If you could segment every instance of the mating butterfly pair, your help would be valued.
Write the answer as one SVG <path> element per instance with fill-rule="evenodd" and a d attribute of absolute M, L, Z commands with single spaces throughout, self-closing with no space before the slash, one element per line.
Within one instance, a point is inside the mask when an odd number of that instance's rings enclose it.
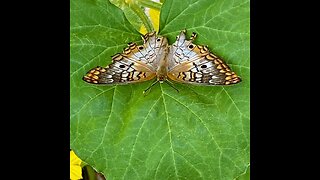
<path fill-rule="evenodd" d="M 170 46 L 166 37 L 161 36 L 157 36 L 155 32 L 148 33 L 142 37 L 144 41 L 144 45 L 138 45 L 135 43 L 128 43 L 128 47 L 125 48 L 122 53 L 115 54 L 112 58 L 113 63 L 104 68 L 99 66 L 89 71 L 83 78 L 84 81 L 95 84 L 126 84 L 147 81 L 157 77 L 157 81 L 150 86 L 150 87 L 159 82 L 170 82 L 169 79 L 177 82 L 200 85 L 229 85 L 241 82 L 240 77 L 236 75 L 236 73 L 230 70 L 229 66 L 224 63 L 221 59 L 209 51 L 207 46 L 196 45 L 192 43 L 196 36 L 194 32 L 189 40 L 186 39 L 186 31 L 184 29 L 177 37 L 176 41 Z"/>

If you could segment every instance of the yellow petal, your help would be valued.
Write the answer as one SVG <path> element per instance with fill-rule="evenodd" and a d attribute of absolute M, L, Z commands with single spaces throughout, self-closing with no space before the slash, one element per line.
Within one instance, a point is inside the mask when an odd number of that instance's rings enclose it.
<path fill-rule="evenodd" d="M 82 169 L 80 165 L 81 163 L 81 159 L 79 159 L 73 151 L 70 151 L 70 179 L 73 180 L 77 180 L 82 179 Z"/>
<path fill-rule="evenodd" d="M 144 25 L 141 25 L 139 32 L 142 34 L 146 34 L 147 32 L 147 31 Z"/>
<path fill-rule="evenodd" d="M 70 151 L 70 164 L 76 165 L 80 165 L 81 163 L 81 159 L 77 157 L 75 153 L 72 151 Z"/>
<path fill-rule="evenodd" d="M 157 30 L 157 33 L 159 29 L 159 25 L 160 11 L 159 10 L 151 9 L 150 8 L 149 14 L 151 21 L 156 32 Z"/>
<path fill-rule="evenodd" d="M 154 30 L 158 32 L 159 28 L 159 24 L 160 12 L 159 10 L 152 9 L 148 9 L 150 10 L 146 13 L 149 17 L 153 26 Z M 147 31 L 144 25 L 141 25 L 139 32 L 142 34 L 146 34 L 147 32 Z"/>
<path fill-rule="evenodd" d="M 74 166 L 70 168 L 70 179 L 73 180 L 78 180 L 83 178 L 82 175 L 82 168 L 79 166 Z"/>

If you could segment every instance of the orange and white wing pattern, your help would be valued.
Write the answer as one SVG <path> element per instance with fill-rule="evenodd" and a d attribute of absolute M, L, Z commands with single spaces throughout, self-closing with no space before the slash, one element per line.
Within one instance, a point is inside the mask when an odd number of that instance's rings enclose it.
<path fill-rule="evenodd" d="M 241 80 L 239 76 L 229 68 L 229 66 L 225 63 L 218 57 L 209 51 L 208 47 L 194 44 L 192 42 L 196 37 L 196 33 L 192 33 L 191 38 L 187 41 L 185 31 L 184 29 L 177 37 L 175 43 L 170 46 L 168 57 L 168 76 L 171 80 L 180 82 L 184 83 L 188 83 L 202 85 L 228 85 L 235 84 L 241 82 Z"/>
<path fill-rule="evenodd" d="M 146 81 L 152 79 L 156 77 L 157 63 L 157 55 L 163 51 L 164 51 L 162 47 L 167 47 L 167 41 L 162 38 L 156 36 L 155 32 L 149 33 L 143 36 L 144 44 L 142 45 L 138 45 L 135 43 L 128 43 L 128 47 L 125 48 L 122 53 L 118 53 L 112 56 L 112 63 L 106 67 L 101 67 L 99 66 L 90 70 L 83 78 L 83 80 L 89 83 L 98 84 L 126 84 L 139 82 Z"/>

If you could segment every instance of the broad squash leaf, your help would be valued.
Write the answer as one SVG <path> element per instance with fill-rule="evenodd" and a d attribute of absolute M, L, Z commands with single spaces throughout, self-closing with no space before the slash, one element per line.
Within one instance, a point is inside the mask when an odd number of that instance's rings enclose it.
<path fill-rule="evenodd" d="M 195 44 L 208 45 L 209 49 L 222 58 L 242 79 L 241 83 L 231 86 L 197 86 L 175 83 L 175 87 L 179 89 L 179 93 L 165 83 L 155 85 L 145 97 L 142 92 L 153 82 L 147 82 L 130 85 L 116 86 L 99 86 L 88 84 L 82 81 L 82 77 L 88 70 L 99 65 L 105 66 L 111 63 L 111 55 L 122 51 L 128 42 L 142 43 L 140 35 L 126 19 L 122 11 L 106 0 L 71 0 L 70 55 L 70 146 L 80 158 L 110 179 L 234 179 L 244 173 L 249 165 L 250 136 L 249 127 L 250 114 L 249 110 L 250 92 L 249 19 L 249 1 L 237 0 L 190 0 L 186 1 L 174 0 L 165 1 L 161 10 L 160 21 L 160 34 L 168 37 L 171 44 L 182 29 L 187 29 L 189 35 L 193 32 L 199 33 Z"/>

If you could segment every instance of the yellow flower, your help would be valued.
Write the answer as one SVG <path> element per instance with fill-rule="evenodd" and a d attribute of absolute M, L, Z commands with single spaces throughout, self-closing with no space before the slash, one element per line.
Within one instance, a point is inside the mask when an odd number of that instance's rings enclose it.
<path fill-rule="evenodd" d="M 77 180 L 82 179 L 82 169 L 80 165 L 81 163 L 81 159 L 79 159 L 73 151 L 70 151 L 70 179 L 73 180 Z"/>
<path fill-rule="evenodd" d="M 154 28 L 154 30 L 158 32 L 159 28 L 159 23 L 160 11 L 158 10 L 153 9 L 149 9 L 148 13 L 146 14 L 149 16 Z M 145 34 L 147 33 L 147 31 L 145 27 L 144 26 L 143 24 L 140 29 L 140 33 Z"/>

